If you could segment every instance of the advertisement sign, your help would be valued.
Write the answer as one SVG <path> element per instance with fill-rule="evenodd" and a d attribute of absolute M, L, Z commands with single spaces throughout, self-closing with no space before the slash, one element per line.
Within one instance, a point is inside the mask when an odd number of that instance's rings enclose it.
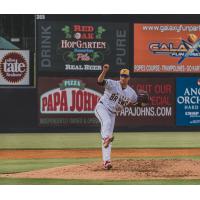
<path fill-rule="evenodd" d="M 200 73 L 200 24 L 134 24 L 134 72 L 139 72 L 143 73 L 147 72 L 158 73 L 162 72 L 169 73 Z"/>
<path fill-rule="evenodd" d="M 199 126 L 200 124 L 200 77 L 196 77 L 192 78 L 177 78 L 176 81 L 176 125 L 183 126 Z"/>
<path fill-rule="evenodd" d="M 104 88 L 96 83 L 96 78 L 81 78 L 73 77 L 69 79 L 65 77 L 57 77 L 53 78 L 49 77 L 40 77 L 38 82 L 39 120 L 39 126 L 53 126 L 80 127 L 95 127 L 99 128 L 99 123 L 94 114 L 94 110 L 97 103 L 104 91 Z M 145 125 L 152 126 L 166 126 L 175 124 L 175 116 L 174 105 L 175 99 L 174 95 L 175 91 L 174 83 L 174 79 L 168 78 L 170 79 L 148 78 L 136 78 L 131 81 L 130 86 L 136 90 L 142 89 L 148 91 L 150 95 L 151 103 L 148 107 L 141 107 L 125 108 L 117 115 L 115 127 L 136 127 Z"/>
<path fill-rule="evenodd" d="M 152 126 L 173 126 L 175 123 L 175 96 L 175 80 L 171 78 L 164 79 L 156 78 L 134 78 L 129 85 L 137 91 L 140 90 L 144 90 L 148 92 L 150 97 L 150 105 L 145 107 L 126 107 L 122 112 L 118 114 L 117 120 L 117 126 L 141 126 L 145 125 Z"/>
<path fill-rule="evenodd" d="M 82 126 L 93 126 L 99 124 L 94 114 L 94 110 L 97 103 L 102 94 L 101 92 L 103 88 L 99 87 L 96 83 L 96 79 L 81 78 L 49 78 L 43 77 L 45 78 L 39 78 L 39 98 L 40 112 L 39 110 L 40 116 L 40 125 L 45 126 L 68 126 L 68 125 L 76 127 L 77 125 Z"/>
<path fill-rule="evenodd" d="M 29 85 L 29 75 L 30 71 L 29 62 L 29 51 L 27 50 L 0 50 L 0 85 L 2 86 L 6 85 L 5 86 L 25 85 Z"/>
<path fill-rule="evenodd" d="M 67 21 L 60 21 L 38 20 L 37 23 L 37 64 L 39 71 L 52 72 L 59 72 L 67 74 L 73 72 L 73 74 L 96 74 L 102 70 L 102 65 L 106 63 L 111 64 L 111 73 L 114 72 L 118 73 L 122 66 L 129 66 L 129 28 L 128 23 L 92 23 L 94 22 L 86 23 L 79 22 L 75 23 Z"/>

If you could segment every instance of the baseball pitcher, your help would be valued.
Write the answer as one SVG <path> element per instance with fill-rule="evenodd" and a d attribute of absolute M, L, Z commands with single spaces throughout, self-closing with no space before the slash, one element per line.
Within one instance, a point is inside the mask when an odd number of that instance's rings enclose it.
<path fill-rule="evenodd" d="M 149 103 L 149 97 L 146 91 L 138 91 L 138 93 L 128 85 L 130 78 L 130 74 L 128 69 L 121 69 L 120 74 L 120 80 L 117 81 L 109 79 L 104 79 L 109 69 L 109 64 L 104 64 L 102 73 L 98 77 L 97 83 L 105 88 L 104 94 L 100 99 L 95 109 L 95 115 L 98 119 L 101 124 L 102 149 L 103 165 L 104 169 L 108 170 L 112 168 L 111 159 L 111 144 L 114 139 L 113 132 L 115 121 L 116 113 L 121 111 L 124 107 L 129 106 L 144 106 Z"/>

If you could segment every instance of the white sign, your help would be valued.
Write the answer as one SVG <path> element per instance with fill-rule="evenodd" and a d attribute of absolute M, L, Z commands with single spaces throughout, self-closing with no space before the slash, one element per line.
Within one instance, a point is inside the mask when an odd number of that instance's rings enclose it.
<path fill-rule="evenodd" d="M 0 50 L 0 85 L 29 85 L 29 76 L 30 71 L 29 60 L 29 50 Z"/>
<path fill-rule="evenodd" d="M 51 90 L 41 95 L 40 100 L 40 112 L 43 114 L 89 114 L 93 113 L 97 103 L 102 95 L 98 92 L 94 90 L 87 88 L 85 88 L 81 90 L 78 88 L 66 88 L 62 90 L 60 88 L 56 88 L 56 89 Z"/>

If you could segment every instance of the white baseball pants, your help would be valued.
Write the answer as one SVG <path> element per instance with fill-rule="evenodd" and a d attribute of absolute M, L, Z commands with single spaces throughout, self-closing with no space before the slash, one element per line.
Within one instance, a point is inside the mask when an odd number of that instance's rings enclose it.
<path fill-rule="evenodd" d="M 102 144 L 102 151 L 103 161 L 107 161 L 111 159 L 111 142 L 107 148 L 106 149 L 103 145 L 103 139 L 109 136 L 110 137 L 112 137 L 115 123 L 115 119 L 116 115 L 115 114 L 110 112 L 103 104 L 99 103 L 98 103 L 95 109 L 95 115 L 98 119 L 101 124 L 101 128 Z"/>

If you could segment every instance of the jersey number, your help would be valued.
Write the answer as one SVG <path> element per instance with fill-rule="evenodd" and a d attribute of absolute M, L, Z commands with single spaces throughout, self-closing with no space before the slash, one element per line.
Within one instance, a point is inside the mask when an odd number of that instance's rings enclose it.
<path fill-rule="evenodd" d="M 112 94 L 110 98 L 110 100 L 114 101 L 115 103 L 117 101 L 118 97 L 118 95 L 116 94 Z"/>

